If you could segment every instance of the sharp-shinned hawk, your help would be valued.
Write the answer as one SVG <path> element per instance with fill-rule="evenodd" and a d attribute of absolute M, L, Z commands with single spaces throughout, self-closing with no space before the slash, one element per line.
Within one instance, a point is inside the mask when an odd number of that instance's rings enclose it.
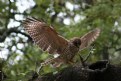
<path fill-rule="evenodd" d="M 54 62 L 56 66 L 57 66 L 63 63 L 68 63 L 72 62 L 73 59 L 76 54 L 81 50 L 87 47 L 94 41 L 96 40 L 100 33 L 100 29 L 98 28 L 97 28 L 89 32 L 83 36 L 81 37 L 75 37 L 70 40 L 68 40 L 58 34 L 53 27 L 48 25 L 44 22 L 35 18 L 27 18 L 24 22 L 23 24 L 25 29 L 32 38 L 37 45 L 44 51 L 46 51 L 50 54 L 56 54 L 60 55 L 56 58 L 51 59 L 47 60 L 43 63 L 42 63 L 43 65 L 46 64 Z"/>

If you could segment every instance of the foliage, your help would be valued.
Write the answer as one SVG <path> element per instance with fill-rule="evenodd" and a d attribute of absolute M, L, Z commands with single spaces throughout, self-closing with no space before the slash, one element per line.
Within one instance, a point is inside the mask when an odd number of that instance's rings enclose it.
<path fill-rule="evenodd" d="M 121 50 L 121 27 L 120 29 L 121 23 L 121 17 L 120 19 L 121 13 L 121 0 L 33 0 L 0 0 L 1 5 L 0 6 L 0 52 L 1 55 L 0 59 L 4 61 L 0 61 L 0 70 L 3 70 L 7 77 L 6 81 L 16 81 L 20 80 L 24 81 L 29 80 L 35 70 L 39 65 L 41 62 L 50 57 L 46 52 L 42 52 L 36 45 L 34 45 L 32 40 L 28 35 L 23 29 L 22 22 L 26 17 L 31 16 L 36 17 L 36 18 L 45 20 L 48 24 L 52 24 L 57 31 L 63 36 L 69 39 L 75 36 L 81 36 L 92 29 L 99 27 L 101 30 L 101 34 L 97 41 L 94 43 L 95 47 L 95 49 L 93 55 L 88 59 L 90 63 L 91 62 L 102 59 L 109 59 L 112 63 L 119 64 L 121 63 L 120 58 L 121 58 L 120 54 Z M 42 74 L 49 72 L 55 72 L 63 67 L 56 69 L 49 66 L 47 66 L 43 68 L 42 72 L 39 73 Z M 88 48 L 85 50 L 81 52 L 81 53 L 84 58 L 89 52 Z M 78 55 L 76 57 L 78 60 Z M 2 57 L 6 58 L 2 59 Z"/>

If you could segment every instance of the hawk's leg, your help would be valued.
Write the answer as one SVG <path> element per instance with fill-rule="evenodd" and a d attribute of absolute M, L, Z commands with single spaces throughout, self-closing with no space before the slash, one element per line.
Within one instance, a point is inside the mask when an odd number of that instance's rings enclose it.
<path fill-rule="evenodd" d="M 84 61 L 83 57 L 79 54 L 80 59 L 83 67 L 85 67 L 86 66 Z"/>

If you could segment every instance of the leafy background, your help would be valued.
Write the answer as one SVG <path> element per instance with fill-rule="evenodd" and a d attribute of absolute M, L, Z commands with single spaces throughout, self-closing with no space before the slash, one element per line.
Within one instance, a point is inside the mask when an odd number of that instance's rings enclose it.
<path fill-rule="evenodd" d="M 5 81 L 26 81 L 30 78 L 41 62 L 50 57 L 46 52 L 42 52 L 36 45 L 34 45 L 32 40 L 29 36 L 24 30 L 22 24 L 22 22 L 26 17 L 31 16 L 35 17 L 39 19 L 43 19 L 45 21 L 49 24 L 54 26 L 54 27 L 58 32 L 60 34 L 66 38 L 69 39 L 75 36 L 81 36 L 85 34 L 87 32 L 97 27 L 101 29 L 101 33 L 99 37 L 94 44 L 95 45 L 93 54 L 87 61 L 91 63 L 94 62 L 98 60 L 110 60 L 111 63 L 120 65 L 121 63 L 121 54 L 120 56 L 121 48 L 121 0 L 0 0 L 1 5 L 0 6 L 0 69 L 6 76 L 6 77 Z M 63 66 L 59 68 L 54 68 L 49 65 L 45 67 L 44 67 L 40 73 L 41 74 L 47 73 L 50 72 L 55 72 L 66 66 Z M 83 57 L 84 57 L 89 53 L 89 49 L 87 49 L 80 52 L 82 56 Z M 76 58 L 79 62 L 78 54 Z"/>

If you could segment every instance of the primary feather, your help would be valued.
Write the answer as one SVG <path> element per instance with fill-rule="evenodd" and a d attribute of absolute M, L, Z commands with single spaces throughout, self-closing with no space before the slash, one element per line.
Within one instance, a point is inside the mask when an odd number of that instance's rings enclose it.
<path fill-rule="evenodd" d="M 68 41 L 59 35 L 58 34 L 56 31 L 44 22 L 36 19 L 34 18 L 28 18 L 24 21 L 24 25 L 25 29 L 29 34 L 37 45 L 44 51 L 46 51 L 50 53 L 50 54 L 54 54 L 55 53 L 59 50 L 64 47 L 68 44 Z"/>

